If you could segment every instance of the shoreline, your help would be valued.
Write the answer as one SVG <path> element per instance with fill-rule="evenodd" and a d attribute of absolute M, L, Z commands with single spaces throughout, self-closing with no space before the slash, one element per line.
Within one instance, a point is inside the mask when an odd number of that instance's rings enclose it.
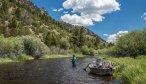
<path fill-rule="evenodd" d="M 7 63 L 16 62 L 20 62 L 29 60 L 33 60 L 35 59 L 31 56 L 25 56 L 19 59 L 19 58 L 14 59 L 6 58 L 0 58 L 0 64 Z M 39 58 L 39 59 L 43 59 L 56 58 L 61 58 L 72 57 L 73 54 L 61 55 L 62 54 L 55 55 L 57 54 L 47 55 L 49 54 L 45 55 Z M 77 58 L 78 57 L 86 57 L 86 55 L 80 54 L 75 54 Z"/>

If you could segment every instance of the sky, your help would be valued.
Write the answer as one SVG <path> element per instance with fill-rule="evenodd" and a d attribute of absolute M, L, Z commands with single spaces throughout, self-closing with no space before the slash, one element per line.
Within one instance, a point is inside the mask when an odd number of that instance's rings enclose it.
<path fill-rule="evenodd" d="M 47 12 L 48 10 L 49 15 L 56 20 L 61 21 L 62 21 L 75 25 L 83 26 L 91 30 L 105 40 L 109 42 L 114 42 L 116 36 L 127 33 L 133 30 L 141 30 L 144 28 L 146 28 L 146 0 L 30 0 L 40 8 L 44 8 Z"/>

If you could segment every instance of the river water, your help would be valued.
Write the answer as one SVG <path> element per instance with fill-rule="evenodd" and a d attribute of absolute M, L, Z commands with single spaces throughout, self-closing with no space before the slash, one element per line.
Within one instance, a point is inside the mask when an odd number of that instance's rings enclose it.
<path fill-rule="evenodd" d="M 1 64 L 0 67 L 0 84 L 120 84 L 120 81 L 116 78 L 111 77 L 113 76 L 96 76 L 88 73 L 88 69 L 87 72 L 83 70 L 89 62 L 91 62 L 96 59 L 94 58 L 78 58 L 77 61 L 77 65 L 76 67 L 72 67 L 70 58 L 53 58 L 55 59 L 35 60 L 28 61 L 22 62 L 13 63 Z"/>

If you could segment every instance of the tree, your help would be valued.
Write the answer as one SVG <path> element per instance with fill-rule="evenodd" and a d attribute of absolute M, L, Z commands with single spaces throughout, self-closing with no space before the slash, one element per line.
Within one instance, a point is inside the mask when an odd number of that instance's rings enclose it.
<path fill-rule="evenodd" d="M 60 43 L 59 38 L 59 36 L 52 32 L 48 32 L 48 33 L 45 40 L 45 44 L 49 46 L 54 46 L 59 47 L 59 41 Z"/>
<path fill-rule="evenodd" d="M 10 28 L 17 28 L 19 23 L 18 22 L 16 17 L 13 17 L 9 25 Z"/>
<path fill-rule="evenodd" d="M 10 2 L 15 3 L 16 3 L 16 0 L 9 0 Z"/>
<path fill-rule="evenodd" d="M 95 38 L 94 47 L 95 49 L 99 49 L 98 48 L 100 41 L 98 37 Z"/>
<path fill-rule="evenodd" d="M 70 45 L 67 39 L 66 38 L 62 38 L 60 41 L 60 48 L 65 49 L 63 50 L 67 50 L 70 46 Z"/>
<path fill-rule="evenodd" d="M 81 28 L 79 32 L 80 32 L 79 35 L 79 45 L 80 49 L 84 44 L 85 46 L 86 41 L 85 43 L 85 39 L 84 28 Z"/>
<path fill-rule="evenodd" d="M 83 45 L 81 49 L 82 53 L 82 54 L 89 55 L 89 49 L 87 45 L 84 45 L 84 47 Z"/>
<path fill-rule="evenodd" d="M 1 1 L 4 2 L 2 4 L 2 8 L 5 14 L 6 13 L 8 12 L 8 1 L 6 0 Z"/>
<path fill-rule="evenodd" d="M 21 13 L 21 9 L 19 8 L 17 8 L 15 12 L 16 17 L 19 18 L 20 18 Z"/>
<path fill-rule="evenodd" d="M 131 56 L 135 58 L 136 56 L 145 54 L 146 50 L 145 52 L 146 49 L 146 47 L 145 44 L 146 46 L 145 40 L 146 42 L 146 38 L 143 32 L 141 31 L 134 31 L 130 32 L 130 33 L 125 35 L 125 36 L 120 37 L 116 45 L 116 48 L 119 55 L 126 56 Z"/>

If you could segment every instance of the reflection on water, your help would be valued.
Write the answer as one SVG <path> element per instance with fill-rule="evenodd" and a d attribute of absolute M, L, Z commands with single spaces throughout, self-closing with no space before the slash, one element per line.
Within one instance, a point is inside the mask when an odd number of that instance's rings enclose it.
<path fill-rule="evenodd" d="M 112 76 L 106 77 L 101 77 L 90 74 L 88 74 L 88 72 L 83 71 L 83 67 L 84 69 L 88 63 L 96 59 L 92 58 L 78 58 L 77 62 L 77 66 L 74 68 L 72 67 L 70 58 L 57 58 L 57 59 L 39 60 L 35 60 L 18 63 L 14 63 L 4 64 L 0 65 L 0 84 L 120 84 L 120 81 L 111 77 Z"/>

